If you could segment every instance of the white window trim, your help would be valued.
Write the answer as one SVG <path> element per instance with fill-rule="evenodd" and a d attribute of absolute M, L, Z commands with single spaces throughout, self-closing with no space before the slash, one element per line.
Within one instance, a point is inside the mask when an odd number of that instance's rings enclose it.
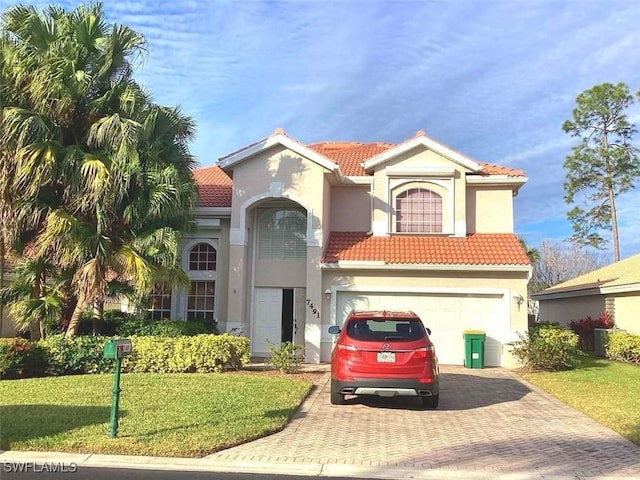
<path fill-rule="evenodd" d="M 214 298 L 214 318 L 217 322 L 218 316 L 218 308 L 219 302 L 215 300 L 220 296 L 217 268 L 216 271 L 193 271 L 189 270 L 189 258 L 191 249 L 196 245 L 202 243 L 208 244 L 216 250 L 217 254 L 220 252 L 219 239 L 215 238 L 191 238 L 182 245 L 180 265 L 182 269 L 187 275 L 190 281 L 211 281 L 215 282 Z M 176 313 L 175 318 L 187 321 L 187 313 L 189 286 L 178 289 L 174 288 L 172 291 L 172 310 Z M 216 269 L 219 262 L 217 257 L 216 262 Z"/>
<path fill-rule="evenodd" d="M 241 205 L 239 215 L 240 216 L 239 227 L 234 227 L 230 228 L 230 245 L 248 246 L 247 221 L 247 211 L 259 201 L 276 198 L 288 199 L 305 209 L 307 214 L 307 228 L 306 232 L 307 242 L 307 247 L 323 247 L 322 228 L 313 228 L 314 212 L 312 206 L 300 198 L 278 188 L 277 184 L 282 182 L 272 182 L 275 184 L 270 186 L 270 190 L 266 192 L 256 195 L 248 199 Z"/>

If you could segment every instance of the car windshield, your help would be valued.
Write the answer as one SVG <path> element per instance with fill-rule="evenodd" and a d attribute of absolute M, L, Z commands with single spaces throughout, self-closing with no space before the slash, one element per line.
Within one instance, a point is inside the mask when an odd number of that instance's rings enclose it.
<path fill-rule="evenodd" d="M 425 330 L 422 322 L 416 319 L 396 318 L 376 318 L 364 319 L 358 318 L 348 323 L 347 328 L 347 335 L 354 340 L 373 341 L 386 341 L 390 340 L 403 341 L 412 341 L 420 339 L 425 336 Z"/>

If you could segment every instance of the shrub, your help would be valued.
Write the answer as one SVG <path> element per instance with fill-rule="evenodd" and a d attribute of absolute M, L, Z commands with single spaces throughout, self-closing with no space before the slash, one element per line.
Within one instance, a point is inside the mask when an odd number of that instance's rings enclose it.
<path fill-rule="evenodd" d="M 0 338 L 0 378 L 24 378 L 44 375 L 47 368 L 47 359 L 46 352 L 38 345 L 21 338 Z"/>
<path fill-rule="evenodd" d="M 522 364 L 532 370 L 542 370 L 555 371 L 573 368 L 579 361 L 579 356 L 585 355 L 577 348 L 578 340 L 578 335 L 569 330 L 553 326 L 543 326 L 525 335 L 519 334 L 520 340 L 515 343 L 513 349 L 514 356 L 519 359 Z"/>
<path fill-rule="evenodd" d="M 215 334 L 219 333 L 215 322 L 188 321 L 156 320 L 151 320 L 116 310 L 105 311 L 104 318 L 103 333 L 110 335 L 118 335 L 126 337 L 151 335 L 162 336 L 191 336 L 209 333 Z"/>
<path fill-rule="evenodd" d="M 569 328 L 579 336 L 579 346 L 581 350 L 588 352 L 593 352 L 595 348 L 594 345 L 594 329 L 599 328 L 610 329 L 616 327 L 610 313 L 607 311 L 603 311 L 597 319 L 593 319 L 589 316 L 578 320 L 572 320 L 569 324 Z"/>
<path fill-rule="evenodd" d="M 272 355 L 267 362 L 270 366 L 284 373 L 291 373 L 298 370 L 302 362 L 302 351 L 303 347 L 287 341 L 281 343 L 280 347 L 270 342 L 268 347 Z"/>
<path fill-rule="evenodd" d="M 627 333 L 615 331 L 611 331 L 607 336 L 605 348 L 607 358 L 640 365 L 640 335 L 629 334 Z"/>
<path fill-rule="evenodd" d="M 226 334 L 218 335 L 207 334 L 203 335 L 174 337 L 155 337 L 149 336 L 131 337 L 134 352 L 123 360 L 123 369 L 127 372 L 156 372 L 160 373 L 213 372 L 238 369 L 249 362 L 249 341 L 247 337 L 235 336 Z"/>
<path fill-rule="evenodd" d="M 76 336 L 68 338 L 62 334 L 52 335 L 37 343 L 46 351 L 48 359 L 48 375 L 60 375 L 94 373 L 105 373 L 112 370 L 112 361 L 103 358 L 103 349 L 108 337 L 98 336 Z"/>

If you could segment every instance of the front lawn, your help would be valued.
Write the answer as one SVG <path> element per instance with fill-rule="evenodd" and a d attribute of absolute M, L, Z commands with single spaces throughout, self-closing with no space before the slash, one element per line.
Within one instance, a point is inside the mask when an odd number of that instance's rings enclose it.
<path fill-rule="evenodd" d="M 635 365 L 588 357 L 574 370 L 558 372 L 521 372 L 520 375 L 528 381 L 554 396 L 560 400 L 620 434 L 640 446 L 640 367 Z"/>
<path fill-rule="evenodd" d="M 281 429 L 310 390 L 312 382 L 292 376 L 240 372 L 219 374 L 123 374 L 121 384 L 119 437 L 114 439 L 107 437 L 113 375 L 87 375 L 0 381 L 1 450 L 37 450 L 93 453 L 192 457 L 201 456 Z"/>

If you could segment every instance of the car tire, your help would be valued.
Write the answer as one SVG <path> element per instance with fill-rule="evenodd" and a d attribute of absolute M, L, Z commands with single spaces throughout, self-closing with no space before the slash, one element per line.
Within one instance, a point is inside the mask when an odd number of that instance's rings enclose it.
<path fill-rule="evenodd" d="M 425 396 L 421 397 L 422 406 L 428 409 L 435 409 L 438 407 L 439 401 L 439 395 L 437 394 L 435 395 L 429 396 Z"/>
<path fill-rule="evenodd" d="M 331 404 L 334 405 L 342 405 L 346 404 L 346 401 L 345 396 L 337 392 L 332 389 L 331 392 Z"/>

